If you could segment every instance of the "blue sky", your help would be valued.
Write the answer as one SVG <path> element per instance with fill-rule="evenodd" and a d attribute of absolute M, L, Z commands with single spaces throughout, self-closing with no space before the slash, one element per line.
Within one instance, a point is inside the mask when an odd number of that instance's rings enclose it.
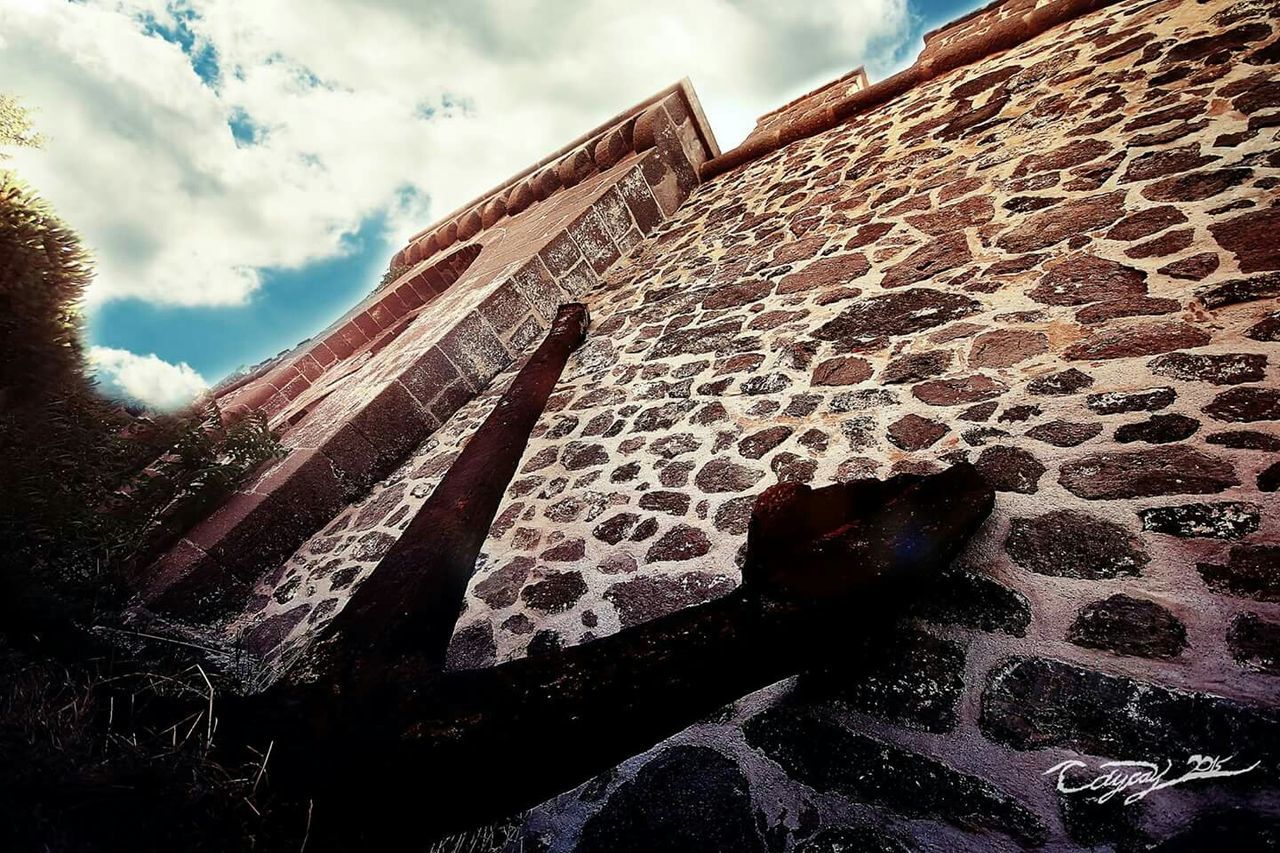
<path fill-rule="evenodd" d="M 722 147 L 729 148 L 747 132 L 756 116 L 862 63 L 874 82 L 908 64 L 921 47 L 921 34 L 981 4 L 958 0 L 818 0 L 796 5 L 762 0 L 651 0 L 638 10 L 630 0 L 600 0 L 568 6 L 522 0 L 361 0 L 84 0 L 0 0 L 0 80 L 30 108 L 47 141 L 43 151 L 16 151 L 9 164 L 49 199 L 95 254 L 98 274 L 86 304 L 89 342 L 106 389 L 160 406 L 173 406 L 230 372 L 285 350 L 328 324 L 372 288 L 406 236 L 587 129 L 683 75 L 691 76 Z"/>
<path fill-rule="evenodd" d="M 211 383 L 240 367 L 248 366 L 306 339 L 351 307 L 379 281 L 390 254 L 400 247 L 391 245 L 384 216 L 373 216 L 361 222 L 358 231 L 344 241 L 344 253 L 294 269 L 263 269 L 261 287 L 246 303 L 223 307 L 166 305 L 133 298 L 113 300 L 94 307 L 89 314 L 88 338 L 91 345 L 151 353 L 170 363 L 187 363 Z"/>

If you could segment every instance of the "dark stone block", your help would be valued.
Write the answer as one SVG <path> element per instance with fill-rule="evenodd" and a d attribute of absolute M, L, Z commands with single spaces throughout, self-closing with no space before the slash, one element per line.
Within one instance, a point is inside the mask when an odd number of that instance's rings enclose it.
<path fill-rule="evenodd" d="M 1247 168 L 1224 168 L 1191 172 L 1162 179 L 1146 185 L 1141 191 L 1142 196 L 1153 201 L 1181 201 L 1186 202 L 1199 201 L 1212 197 L 1242 184 L 1252 176 L 1252 170 Z M 1245 256 L 1250 260 L 1242 262 L 1242 270 L 1276 268 L 1266 266 L 1268 255 L 1264 252 L 1260 254 L 1261 260 L 1258 265 L 1248 262 L 1260 255 L 1256 252 L 1247 252 Z M 1219 236 L 1214 230 L 1215 226 L 1209 227 L 1221 244 L 1229 236 Z"/>
<path fill-rule="evenodd" d="M 954 730 L 957 720 L 957 707 L 963 687 L 965 648 L 961 643 L 940 638 L 912 628 L 900 628 L 890 634 L 876 638 L 874 647 L 865 654 L 851 655 L 857 662 L 801 675 L 788 702 L 814 704 L 835 701 L 898 725 L 936 733 Z"/>
<path fill-rule="evenodd" d="M 1146 450 L 1095 454 L 1062 464 L 1059 482 L 1075 495 L 1091 500 L 1101 500 L 1168 495 L 1216 493 L 1240 484 L 1232 466 L 1223 460 L 1180 445 L 1173 445 Z"/>
<path fill-rule="evenodd" d="M 506 565 L 491 572 L 474 585 L 475 595 L 493 609 L 502 609 L 515 603 L 535 564 L 535 560 L 530 557 L 519 556 L 511 559 Z"/>
<path fill-rule="evenodd" d="M 1019 254 L 1044 248 L 1085 233 L 1109 227 L 1124 216 L 1124 192 L 1114 192 L 1066 202 L 1034 215 L 1016 220 L 1018 224 L 1001 235 L 997 241 L 998 246 L 1011 254 Z"/>
<path fill-rule="evenodd" d="M 492 666 L 496 660 L 496 646 L 491 625 L 486 621 L 471 624 L 456 631 L 450 643 L 445 664 L 449 670 L 480 669 Z"/>
<path fill-rule="evenodd" d="M 1104 329 L 1073 345 L 1064 352 L 1063 357 L 1069 360 L 1096 360 L 1154 355 L 1173 350 L 1203 346 L 1211 340 L 1210 335 L 1201 329 L 1183 322 L 1168 321 L 1148 323 L 1121 328 Z"/>
<path fill-rule="evenodd" d="M 1259 490 L 1263 492 L 1275 492 L 1280 490 L 1280 461 L 1272 464 L 1258 474 L 1256 479 L 1256 483 Z"/>
<path fill-rule="evenodd" d="M 1006 385 L 983 374 L 973 374 L 968 376 L 951 379 L 934 379 L 913 386 L 912 391 L 914 396 L 929 405 L 938 406 L 948 406 L 989 400 L 1005 393 L 1008 389 Z"/>
<path fill-rule="evenodd" d="M 665 749 L 650 761 L 631 780 L 619 785 L 602 808 L 585 823 L 577 849 L 578 853 L 647 853 L 658 850 L 676 853 L 702 853 L 719 850 L 764 853 L 767 849 L 756 828 L 747 779 L 734 761 L 715 750 L 701 746 L 676 746 Z"/>
<path fill-rule="evenodd" d="M 901 356 L 892 360 L 881 373 L 880 380 L 881 384 L 897 384 L 922 380 L 938 375 L 948 367 L 952 359 L 952 353 L 943 349 L 928 352 Z"/>
<path fill-rule="evenodd" d="M 568 470 L 575 471 L 606 464 L 610 461 L 609 454 L 602 445 L 572 441 L 564 446 L 560 460 L 563 467 Z"/>
<path fill-rule="evenodd" d="M 1075 368 L 1068 369 L 1034 379 L 1027 384 L 1027 389 L 1029 393 L 1037 395 L 1063 395 L 1072 394 L 1091 386 L 1094 382 L 1092 377 Z"/>
<path fill-rule="evenodd" d="M 995 439 L 1008 437 L 1009 433 L 1002 429 L 991 427 L 976 427 L 963 431 L 962 438 L 967 444 L 973 446 L 982 446 Z"/>
<path fill-rule="evenodd" d="M 1234 618 L 1227 636 L 1228 646 L 1234 659 L 1245 668 L 1271 675 L 1280 675 L 1280 623 L 1265 620 L 1253 613 L 1241 613 Z"/>
<path fill-rule="evenodd" d="M 1154 602 L 1119 594 L 1086 606 L 1077 615 L 1068 632 L 1067 640 L 1082 647 L 1108 650 L 1118 654 L 1154 658 L 1170 658 L 1179 655 L 1187 644 L 1185 627 L 1168 609 Z"/>
<path fill-rule="evenodd" d="M 776 426 L 767 428 L 756 432 L 741 439 L 738 444 L 739 453 L 746 458 L 757 460 L 784 442 L 793 433 L 793 428 L 785 426 Z"/>
<path fill-rule="evenodd" d="M 1131 297 L 1094 303 L 1081 308 L 1075 315 L 1078 322 L 1089 325 L 1104 323 L 1117 318 L 1141 316 L 1153 316 L 1173 313 L 1182 309 L 1182 304 L 1175 299 L 1144 297 Z"/>
<path fill-rule="evenodd" d="M 1244 502 L 1218 502 L 1214 503 L 1198 503 L 1155 507 L 1139 511 L 1144 530 L 1185 538 L 1195 538 L 1240 539 L 1258 529 L 1261 521 L 1261 509 L 1258 505 Z"/>
<path fill-rule="evenodd" d="M 1268 271 L 1280 269 L 1280 243 L 1271 239 L 1259 239 L 1259 235 L 1273 235 L 1280 232 L 1280 208 L 1273 207 L 1262 210 L 1248 212 L 1237 217 L 1210 225 L 1209 230 L 1220 245 L 1235 254 L 1242 272 Z M 1238 172 L 1249 170 L 1222 170 Z"/>
<path fill-rule="evenodd" d="M 1149 559 L 1140 539 L 1114 523 L 1072 510 L 1055 510 L 1033 518 L 1013 518 L 1010 534 L 1005 542 L 1005 550 L 1018 565 L 1040 574 L 1060 577 L 1083 578 L 1099 580 L 1125 575 L 1139 575 Z"/>
<path fill-rule="evenodd" d="M 398 382 L 392 382 L 351 419 L 351 423 L 369 442 L 376 454 L 376 473 L 385 475 L 406 458 L 435 429 L 436 421 L 418 403 L 407 389 Z"/>
<path fill-rule="evenodd" d="M 504 367 L 511 361 L 511 356 L 490 326 L 477 314 L 473 313 L 465 316 L 448 332 L 440 339 L 439 348 L 474 388 L 482 388 Z"/>
<path fill-rule="evenodd" d="M 985 631 L 999 631 L 1018 637 L 1024 636 L 1031 621 L 1031 611 L 1027 598 L 1020 593 L 982 575 L 962 570 L 951 570 L 939 576 L 930 590 L 926 591 L 913 607 L 912 614 L 932 622 L 960 625 Z"/>
<path fill-rule="evenodd" d="M 747 743 L 781 766 L 794 779 L 822 793 L 834 793 L 859 801 L 881 806 L 907 817 L 944 821 L 968 830 L 978 828 L 1003 832 L 1024 844 L 1039 845 L 1047 835 L 1041 822 L 1028 808 L 989 783 L 959 771 L 942 762 L 819 719 L 793 707 L 773 708 L 750 719 L 743 728 Z"/>
<path fill-rule="evenodd" d="M 664 512 L 678 516 L 684 516 L 688 511 L 691 499 L 686 493 L 672 491 L 650 491 L 641 495 L 639 501 L 639 508 Z"/>
<path fill-rule="evenodd" d="M 866 343 L 888 336 L 906 335 L 932 328 L 983 311 L 981 302 L 960 294 L 925 288 L 909 288 L 904 290 L 862 299 L 819 328 L 813 335 L 820 340 L 842 341 L 853 343 Z"/>
<path fill-rule="evenodd" d="M 1265 420 L 1280 420 L 1280 389 L 1274 388 L 1249 386 L 1230 389 L 1217 395 L 1202 411 L 1217 420 L 1231 422 L 1253 422 Z"/>
<path fill-rule="evenodd" d="M 645 562 L 650 563 L 662 561 L 685 561 L 705 555 L 711 550 L 710 542 L 703 530 L 684 524 L 679 524 L 669 530 L 650 548 L 645 557 Z"/>
<path fill-rule="evenodd" d="M 1200 422 L 1188 416 L 1177 414 L 1153 415 L 1143 422 L 1122 425 L 1116 429 L 1114 436 L 1117 443 L 1143 442 L 1154 444 L 1170 443 L 1184 440 L 1194 434 L 1200 428 Z"/>
<path fill-rule="evenodd" d="M 706 493 L 737 492 L 744 491 L 752 487 L 764 476 L 764 472 L 734 463 L 724 459 L 714 459 L 704 465 L 695 476 L 695 483 L 700 490 Z"/>
<path fill-rule="evenodd" d="M 966 263 L 972 259 L 972 255 L 962 231 L 952 231 L 926 243 L 886 270 L 880 285 L 886 289 L 901 287 L 931 278 Z"/>
<path fill-rule="evenodd" d="M 1158 270 L 1160 274 L 1179 279 L 1197 281 L 1201 281 L 1217 270 L 1220 265 L 1220 258 L 1216 252 L 1203 252 L 1166 265 Z"/>
<path fill-rule="evenodd" d="M 824 361 L 816 366 L 812 375 L 811 384 L 815 386 L 832 386 L 855 385 L 869 378 L 873 372 L 868 362 L 864 359 L 852 356 L 840 356 Z"/>
<path fill-rule="evenodd" d="M 1205 439 L 1207 443 L 1226 447 L 1232 449 L 1249 450 L 1280 451 L 1280 438 L 1261 432 L 1249 430 L 1230 430 L 1208 435 Z"/>
<path fill-rule="evenodd" d="M 1162 387 L 1136 392 L 1108 392 L 1088 395 L 1086 402 L 1089 408 L 1096 413 L 1104 415 L 1142 411 L 1154 411 L 1165 408 L 1176 399 L 1176 392 L 1171 387 Z"/>
<path fill-rule="evenodd" d="M 1228 561 L 1224 564 L 1198 563 L 1197 570 L 1208 587 L 1216 592 L 1268 602 L 1280 602 L 1280 545 L 1260 544 L 1241 544 L 1231 547 Z"/>
<path fill-rule="evenodd" d="M 521 597 L 529 607 L 548 613 L 558 613 L 570 609 L 587 591 L 587 586 L 580 572 L 572 571 L 552 574 L 524 588 L 521 593 Z"/>
<path fill-rule="evenodd" d="M 1235 851 L 1270 851 L 1280 849 L 1280 818 L 1250 809 L 1231 809 L 1196 815 L 1184 829 L 1153 847 L 1146 848 L 1152 853 L 1201 853 L 1208 850 Z"/>
<path fill-rule="evenodd" d="M 1260 354 L 1235 354 L 1215 355 L 1175 352 L 1157 357 L 1147 364 L 1153 373 L 1171 378 L 1192 381 L 1203 381 L 1218 385 L 1231 385 L 1264 381 L 1268 357 Z"/>
<path fill-rule="evenodd" d="M 400 377 L 400 381 L 415 399 L 425 408 L 450 384 L 460 379 L 459 372 L 438 347 L 433 347 L 425 353 Z"/>
<path fill-rule="evenodd" d="M 982 698 L 978 727 L 989 740 L 1023 751 L 1056 747 L 1120 759 L 1170 759 L 1176 762 L 1192 754 L 1240 756 L 1242 760 L 1270 762 L 1280 753 L 1280 716 L 1275 709 L 1264 708 L 1209 694 L 1170 689 L 1043 658 L 1014 657 L 993 668 Z"/>
<path fill-rule="evenodd" d="M 1103 427 L 1101 423 L 1084 422 L 1072 422 L 1060 420 L 1056 420 L 1036 426 L 1026 433 L 1027 437 L 1058 447 L 1070 447 L 1077 446 L 1101 434 Z"/>
<path fill-rule="evenodd" d="M 606 519 L 594 528 L 592 535 L 597 539 L 615 546 L 628 536 L 640 520 L 640 516 L 634 513 L 626 512 L 620 512 Z"/>
<path fill-rule="evenodd" d="M 1197 293 L 1202 303 L 1208 308 L 1213 309 L 1248 302 L 1272 298 L 1280 296 L 1280 273 L 1267 273 L 1243 279 L 1234 279 L 1203 289 Z"/>
<path fill-rule="evenodd" d="M 663 218 L 662 212 L 654 198 L 639 168 L 630 169 L 618 182 L 618 190 L 631 212 L 641 232 L 646 235 L 650 234 Z"/>
<path fill-rule="evenodd" d="M 1244 335 L 1248 338 L 1262 342 L 1280 342 L 1280 311 L 1269 315 L 1245 330 Z"/>
<path fill-rule="evenodd" d="M 1142 209 L 1122 219 L 1106 233 L 1109 240 L 1132 241 L 1150 236 L 1175 225 L 1180 225 L 1188 221 L 1185 215 L 1174 205 L 1161 205 Z"/>
<path fill-rule="evenodd" d="M 1020 448 L 1004 446 L 993 446 L 983 450 L 975 465 L 982 477 L 997 491 L 1031 494 L 1037 492 L 1039 479 L 1047 470 L 1044 465 L 1029 452 Z"/>
<path fill-rule="evenodd" d="M 926 448 L 934 444 L 949 431 L 948 427 L 941 423 L 912 414 L 908 414 L 889 426 L 887 435 L 890 442 L 904 451 L 914 451 Z"/>
<path fill-rule="evenodd" d="M 1146 294 L 1146 273 L 1136 268 L 1087 254 L 1071 254 L 1061 260 L 1050 262 L 1037 287 L 1027 293 L 1028 297 L 1044 304 L 1065 306 L 1078 305 L 1129 297 L 1140 297 Z"/>
<path fill-rule="evenodd" d="M 794 847 L 794 853 L 910 853 L 914 849 L 898 837 L 882 828 L 868 825 L 858 826 L 825 827 Z"/>
<path fill-rule="evenodd" d="M 242 640 L 248 651 L 260 657 L 265 656 L 278 647 L 294 628 L 304 620 L 312 609 L 312 603 L 302 603 L 284 612 L 277 613 L 258 623 L 246 631 Z"/>
<path fill-rule="evenodd" d="M 623 629 L 722 596 L 734 589 L 735 583 L 727 577 L 693 571 L 678 575 L 664 575 L 656 577 L 641 577 L 615 584 L 604 593 L 604 598 L 616 608 Z"/>
<path fill-rule="evenodd" d="M 711 353 L 720 353 L 729 351 L 741 329 L 741 320 L 731 319 L 702 326 L 673 329 L 669 327 L 658 339 L 646 358 L 653 359 L 661 359 L 676 355 L 705 355 Z"/>

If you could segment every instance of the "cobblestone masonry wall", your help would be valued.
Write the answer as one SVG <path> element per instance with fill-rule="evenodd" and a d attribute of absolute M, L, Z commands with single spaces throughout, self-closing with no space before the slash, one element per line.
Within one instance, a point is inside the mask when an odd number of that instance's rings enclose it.
<path fill-rule="evenodd" d="M 1276 826 L 1280 610 L 1280 365 L 1280 271 L 1278 9 L 1274 3 L 1129 0 L 1051 31 L 1016 49 L 941 77 L 848 124 L 793 144 L 703 186 L 591 294 L 592 336 L 565 373 L 489 537 L 451 653 L 454 666 L 477 666 L 584 641 L 733 589 L 752 496 L 777 479 L 821 482 L 974 461 L 999 489 L 994 517 L 938 590 L 925 591 L 917 621 L 859 673 L 806 676 L 752 696 L 533 813 L 523 849 L 948 850 L 1102 847 L 1130 850 L 1176 834 L 1191 850 L 1235 832 Z M 270 659 L 295 653 L 383 554 L 501 390 L 502 380 L 460 412 L 366 500 L 344 512 L 259 588 L 252 612 L 233 628 Z M 1264 762 L 1252 775 L 1167 789 L 1132 807 L 1055 794 L 1046 768 L 1080 755 L 1181 761 L 1194 752 Z"/>

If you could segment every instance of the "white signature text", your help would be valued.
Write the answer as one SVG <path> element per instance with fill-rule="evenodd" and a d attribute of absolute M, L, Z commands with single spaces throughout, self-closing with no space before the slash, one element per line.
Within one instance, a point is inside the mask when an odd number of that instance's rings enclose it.
<path fill-rule="evenodd" d="M 1057 774 L 1057 790 L 1063 793 L 1099 792 L 1095 799 L 1101 804 L 1124 792 L 1132 790 L 1123 802 L 1128 805 L 1141 800 L 1153 792 L 1195 780 L 1227 777 L 1241 775 L 1257 768 L 1261 762 L 1255 762 L 1247 767 L 1232 769 L 1227 766 L 1235 757 L 1204 756 L 1196 754 L 1186 760 L 1186 769 L 1178 776 L 1170 778 L 1174 762 L 1167 759 L 1163 767 L 1148 761 L 1111 761 L 1097 765 L 1097 775 L 1090 780 L 1079 783 L 1069 782 L 1068 773 L 1077 769 L 1088 769 L 1088 763 L 1078 760 L 1063 761 L 1045 771 L 1044 775 Z"/>

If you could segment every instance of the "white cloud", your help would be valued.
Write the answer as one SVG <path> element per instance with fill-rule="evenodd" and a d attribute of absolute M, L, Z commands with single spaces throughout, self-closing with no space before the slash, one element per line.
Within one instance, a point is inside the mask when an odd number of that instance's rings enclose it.
<path fill-rule="evenodd" d="M 95 346 L 89 350 L 89 360 L 100 381 L 126 396 L 160 410 L 174 410 L 190 402 L 208 387 L 207 382 L 186 363 L 172 364 L 154 354 L 140 355 L 123 349 Z"/>
<path fill-rule="evenodd" d="M 0 84 L 36 109 L 36 122 L 49 141 L 43 151 L 18 151 L 12 163 L 86 239 L 97 256 L 99 273 L 89 301 L 134 296 L 159 304 L 242 304 L 260 284 L 259 268 L 294 268 L 344 252 L 342 238 L 369 216 L 385 213 L 396 237 L 405 237 L 615 113 L 685 75 L 691 76 L 721 143 L 728 148 L 748 132 L 756 116 L 866 60 L 883 68 L 909 28 L 906 0 L 822 0 L 787 4 L 771 0 L 611 0 L 551 4 L 520 0 L 168 0 L 0 0 Z M 221 70 L 215 86 L 206 85 L 193 67 L 192 54 Z M 146 31 L 147 22 L 187 39 L 188 49 Z"/>

